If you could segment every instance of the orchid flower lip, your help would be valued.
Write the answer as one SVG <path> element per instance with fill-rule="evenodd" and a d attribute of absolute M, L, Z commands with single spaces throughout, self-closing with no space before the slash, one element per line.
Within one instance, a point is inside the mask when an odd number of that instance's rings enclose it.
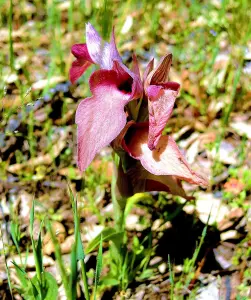
<path fill-rule="evenodd" d="M 185 158 L 179 149 L 177 145 L 171 136 L 163 136 L 159 139 L 155 149 L 151 150 L 148 148 L 147 143 L 149 131 L 147 122 L 142 123 L 133 123 L 130 127 L 122 143 L 123 148 L 128 152 L 130 156 L 137 160 L 139 160 L 144 168 L 149 172 L 154 175 L 159 176 L 174 176 L 182 180 L 195 184 L 206 186 L 208 181 L 200 175 L 193 171 L 188 164 Z"/>

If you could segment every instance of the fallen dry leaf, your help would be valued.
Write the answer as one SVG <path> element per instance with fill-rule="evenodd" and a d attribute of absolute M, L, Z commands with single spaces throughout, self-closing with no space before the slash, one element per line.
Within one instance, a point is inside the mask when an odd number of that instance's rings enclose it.
<path fill-rule="evenodd" d="M 223 220 L 219 222 L 218 227 L 220 231 L 223 231 L 233 226 L 237 220 L 238 220 L 244 216 L 244 212 L 242 208 L 234 208 L 228 213 Z"/>
<path fill-rule="evenodd" d="M 213 194 L 209 193 L 198 192 L 196 199 L 196 211 L 200 220 L 205 224 L 208 222 L 209 225 L 213 225 L 215 223 L 219 223 L 223 220 L 225 216 L 229 214 L 230 210 L 226 204 L 222 203 L 222 200 L 213 196 Z"/>
<path fill-rule="evenodd" d="M 230 125 L 238 134 L 242 136 L 246 135 L 250 140 L 251 138 L 251 122 L 237 121 L 230 123 Z"/>
<path fill-rule="evenodd" d="M 221 242 L 221 243 L 218 247 L 213 249 L 216 261 L 218 262 L 223 269 L 227 269 L 232 266 L 232 260 L 234 253 L 235 247 L 237 247 L 233 244 L 228 242 Z"/>
<path fill-rule="evenodd" d="M 26 262 L 27 269 L 28 268 L 35 268 L 35 262 L 34 255 L 32 254 L 28 254 L 27 258 L 26 255 L 26 253 L 22 254 L 21 253 L 22 262 L 19 255 L 15 255 L 7 259 L 7 266 L 10 268 L 14 268 L 14 264 L 11 262 L 15 261 L 16 264 L 22 266 L 22 263 Z M 46 255 L 43 255 L 43 266 L 45 267 L 52 266 L 55 264 L 54 260 L 50 257 Z"/>
<path fill-rule="evenodd" d="M 52 228 L 53 232 L 59 243 L 60 244 L 64 242 L 66 235 L 66 230 L 62 223 L 54 221 L 52 224 Z M 49 232 L 47 232 L 44 237 L 43 240 L 43 253 L 50 255 L 55 251 L 54 245 Z"/>
<path fill-rule="evenodd" d="M 65 81 L 65 77 L 61 76 L 55 76 L 48 79 L 43 79 L 36 82 L 32 84 L 32 90 L 41 90 L 47 87 L 53 86 L 57 84 Z"/>

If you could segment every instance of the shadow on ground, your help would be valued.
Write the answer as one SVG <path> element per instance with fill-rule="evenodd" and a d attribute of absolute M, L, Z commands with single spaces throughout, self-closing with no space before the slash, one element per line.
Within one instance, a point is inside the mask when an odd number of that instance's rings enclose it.
<path fill-rule="evenodd" d="M 168 256 L 169 254 L 172 264 L 176 265 L 183 264 L 186 258 L 192 258 L 198 244 L 204 228 L 205 228 L 205 224 L 201 222 L 195 214 L 188 214 L 182 210 L 182 206 L 178 204 L 173 204 L 166 208 L 168 212 L 180 211 L 176 216 L 172 218 L 171 223 L 172 226 L 163 232 L 163 236 L 159 239 L 155 255 L 163 257 L 163 261 L 168 261 Z M 219 266 L 214 257 L 213 250 L 220 241 L 220 232 L 214 227 L 208 226 L 204 242 L 199 253 L 197 261 L 200 261 L 206 254 L 206 260 L 201 272 L 209 272 L 213 270 L 218 270 Z"/>

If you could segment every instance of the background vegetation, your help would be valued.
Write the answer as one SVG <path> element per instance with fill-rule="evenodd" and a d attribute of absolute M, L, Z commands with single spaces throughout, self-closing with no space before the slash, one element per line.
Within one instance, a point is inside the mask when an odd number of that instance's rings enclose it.
<path fill-rule="evenodd" d="M 0 0 L 0 154 L 0 228 L 0 299 L 77 299 L 130 299 L 250 299 L 251 268 L 251 213 L 250 204 L 251 172 L 250 168 L 251 154 L 251 92 L 250 88 L 251 68 L 251 2 L 247 0 L 177 1 L 143 1 L 35 0 Z M 173 65 L 170 76 L 172 80 L 181 83 L 182 88 L 172 117 L 166 129 L 186 152 L 189 163 L 211 180 L 207 191 L 194 186 L 184 185 L 187 192 L 196 196 L 191 203 L 164 193 L 139 194 L 127 200 L 123 236 L 124 242 L 123 251 L 119 251 L 118 236 L 114 231 L 113 208 L 111 202 L 112 165 L 110 147 L 104 149 L 82 177 L 76 167 L 76 130 L 74 116 L 78 102 L 89 94 L 88 79 L 91 69 L 73 87 L 68 80 L 68 72 L 73 59 L 70 50 L 73 43 L 85 42 L 85 24 L 89 20 L 107 40 L 114 24 L 118 47 L 125 63 L 129 65 L 133 51 L 138 56 L 142 72 L 151 57 L 158 59 L 168 52 L 173 52 Z"/>

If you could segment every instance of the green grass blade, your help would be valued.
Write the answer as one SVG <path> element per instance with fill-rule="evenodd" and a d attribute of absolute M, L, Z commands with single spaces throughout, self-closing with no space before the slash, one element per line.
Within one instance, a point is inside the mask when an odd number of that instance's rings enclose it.
<path fill-rule="evenodd" d="M 33 239 L 33 230 L 34 226 L 35 210 L 35 204 L 33 199 L 32 204 L 32 206 L 30 212 L 30 234 L 32 241 Z"/>
<path fill-rule="evenodd" d="M 13 0 L 10 0 L 9 5 L 10 5 L 9 8 L 8 22 L 9 32 L 9 62 L 11 70 L 12 71 L 14 71 L 14 52 L 13 45 L 12 32 L 13 28 L 12 28 L 13 10 Z"/>
<path fill-rule="evenodd" d="M 103 261 L 102 252 L 102 241 L 103 243 L 102 235 L 101 235 L 99 248 L 97 258 L 96 270 L 95 274 L 95 278 L 94 295 L 94 300 L 96 300 L 97 290 L 102 269 L 102 259 Z"/>
<path fill-rule="evenodd" d="M 36 252 L 37 260 L 39 267 L 39 271 L 40 269 L 42 273 L 43 271 L 43 262 L 42 249 L 42 245 L 41 232 L 40 230 L 39 235 L 36 247 Z"/>
<path fill-rule="evenodd" d="M 18 232 L 19 228 L 18 229 L 18 224 L 16 222 L 12 221 L 11 222 L 10 231 L 12 239 L 13 239 L 15 245 L 19 255 L 21 257 L 20 247 L 19 246 L 18 242 L 19 240 L 17 232 Z"/>
<path fill-rule="evenodd" d="M 230 104 L 226 106 L 226 109 L 223 122 L 226 127 L 228 124 L 230 115 L 234 107 L 234 101 L 236 94 L 238 84 L 240 80 L 241 75 L 243 66 L 243 59 L 239 64 L 239 66 L 235 73 L 231 97 L 230 100 Z"/>
<path fill-rule="evenodd" d="M 12 261 L 12 263 L 14 266 L 18 277 L 21 283 L 23 288 L 27 287 L 28 283 L 29 283 L 29 279 L 27 279 L 27 275 L 24 269 L 17 265 L 15 261 Z"/>
<path fill-rule="evenodd" d="M 192 273 L 194 269 L 195 263 L 199 254 L 201 248 L 204 242 L 206 236 L 207 230 L 207 224 L 202 231 L 202 236 L 201 236 L 199 244 L 196 248 L 192 258 L 190 261 L 190 265 L 189 269 L 188 274 L 190 274 Z M 189 276 L 188 275 L 185 285 L 185 287 L 188 288 L 191 281 L 191 277 Z M 208 221 L 210 217 L 211 216 L 209 216 Z"/>
<path fill-rule="evenodd" d="M 102 240 L 105 241 L 112 241 L 118 249 L 120 249 L 121 243 L 122 237 L 123 239 L 124 232 L 118 232 L 113 228 L 107 227 L 91 241 L 90 242 L 85 250 L 86 255 L 87 254 L 91 252 L 95 249 L 97 248 L 100 243 L 101 236 L 102 234 Z"/>
<path fill-rule="evenodd" d="M 174 300 L 174 276 L 172 270 L 171 262 L 170 259 L 170 255 L 168 255 L 168 262 L 169 274 L 170 286 L 171 284 L 170 299 L 173 300 Z"/>
<path fill-rule="evenodd" d="M 77 263 L 76 246 L 76 240 L 75 243 L 73 246 L 71 253 L 71 287 L 71 299 L 76 299 L 77 297 L 77 276 L 78 278 L 77 269 Z"/>
<path fill-rule="evenodd" d="M 79 221 L 77 209 L 77 200 L 74 196 L 69 186 L 72 205 L 74 216 L 74 229 L 75 227 L 74 235 L 75 239 L 74 244 L 72 248 L 71 255 L 71 285 L 72 299 L 75 299 L 77 296 L 77 280 L 78 274 L 77 270 L 78 256 L 84 258 L 84 256 L 83 249 L 80 248 L 82 244 L 80 236 L 79 227 Z M 82 253 L 81 254 L 81 249 L 82 251 Z"/>
<path fill-rule="evenodd" d="M 71 32 L 73 31 L 74 27 L 74 19 L 73 15 L 74 9 L 74 0 L 70 0 L 70 5 L 68 9 L 68 31 Z"/>
<path fill-rule="evenodd" d="M 36 271 L 36 275 L 38 279 L 39 283 L 39 288 L 40 288 L 39 292 L 41 297 L 42 297 L 42 273 L 41 262 L 38 260 L 41 260 L 41 257 L 39 257 L 33 236 L 34 227 L 35 213 L 35 202 L 33 199 L 32 203 L 32 207 L 30 213 L 30 236 L 32 244 L 32 247 L 35 264 Z M 42 245 L 41 244 L 40 247 L 40 251 L 42 247 Z M 42 255 L 41 253 L 40 256 Z"/>
<path fill-rule="evenodd" d="M 112 28 L 113 18 L 113 2 L 110 0 L 104 0 L 103 7 L 101 11 L 101 21 L 102 35 L 104 38 L 105 39 L 109 39 L 110 33 Z"/>
<path fill-rule="evenodd" d="M 85 262 L 84 261 L 85 255 L 83 245 L 81 239 L 81 235 L 79 225 L 79 219 L 77 207 L 77 200 L 73 193 L 73 192 L 69 183 L 68 181 L 68 189 L 70 196 L 70 198 L 74 215 L 75 238 L 75 242 L 73 247 L 71 260 L 72 266 L 72 285 L 76 284 L 74 282 L 76 273 L 76 269 L 77 261 L 80 261 L 81 270 L 84 289 L 84 292 L 86 300 L 89 300 L 90 298 L 88 286 L 88 281 Z"/>
<path fill-rule="evenodd" d="M 0 226 L 0 233 L 1 239 L 3 246 L 3 250 L 4 260 L 7 276 L 8 283 L 10 291 L 11 297 L 13 299 L 14 299 L 13 297 L 13 293 L 12 288 L 11 281 L 9 268 L 7 264 L 6 255 L 4 243 L 2 232 L 2 226 Z"/>
<path fill-rule="evenodd" d="M 62 257 L 61 251 L 57 238 L 56 238 L 51 225 L 50 221 L 48 221 L 47 225 L 49 230 L 52 241 L 55 249 L 55 253 L 56 259 L 58 263 L 59 268 L 61 275 L 63 284 L 67 298 L 67 299 L 71 299 L 71 288 L 69 284 L 69 279 L 67 275 Z"/>

